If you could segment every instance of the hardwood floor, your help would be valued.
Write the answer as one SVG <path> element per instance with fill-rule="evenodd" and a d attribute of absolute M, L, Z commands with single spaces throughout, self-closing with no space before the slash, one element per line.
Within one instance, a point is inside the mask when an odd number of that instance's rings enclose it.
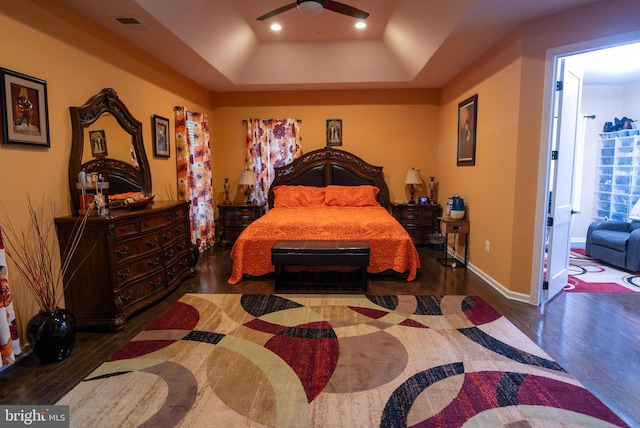
<path fill-rule="evenodd" d="M 544 306 L 538 307 L 505 299 L 469 270 L 445 268 L 434 258 L 435 254 L 429 248 L 419 248 L 423 268 L 416 281 L 409 283 L 389 277 L 371 276 L 367 293 L 372 294 L 419 294 L 432 295 L 455 294 L 479 295 L 499 311 L 621 417 L 632 426 L 640 426 L 640 293 L 562 293 Z M 102 332 L 79 332 L 72 356 L 55 364 L 42 365 L 31 355 L 21 358 L 14 367 L 0 373 L 0 404 L 53 404 L 185 293 L 274 293 L 273 279 L 265 278 L 246 280 L 236 286 L 226 283 L 231 270 L 230 248 L 215 247 L 201 255 L 195 278 L 187 280 L 171 295 L 130 319 L 124 331 L 114 333 Z"/>

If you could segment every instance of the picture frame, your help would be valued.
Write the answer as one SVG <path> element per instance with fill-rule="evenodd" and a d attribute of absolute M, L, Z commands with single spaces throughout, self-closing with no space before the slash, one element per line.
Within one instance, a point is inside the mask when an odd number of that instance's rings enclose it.
<path fill-rule="evenodd" d="M 458 104 L 458 134 L 457 157 L 457 166 L 468 166 L 475 165 L 476 153 L 477 110 L 478 99 L 478 95 L 476 94 L 468 98 Z"/>
<path fill-rule="evenodd" d="M 92 156 L 95 157 L 105 157 L 108 155 L 107 148 L 107 143 L 105 134 L 105 130 L 94 130 L 89 132 L 90 141 Z"/>
<path fill-rule="evenodd" d="M 154 148 L 154 156 L 159 157 L 170 157 L 170 124 L 169 119 L 156 115 L 154 115 L 152 119 L 152 125 Z"/>
<path fill-rule="evenodd" d="M 326 142 L 327 146 L 342 146 L 342 119 L 326 119 Z"/>
<path fill-rule="evenodd" d="M 3 131 L 3 143 L 28 145 L 40 147 L 50 147 L 50 141 L 48 111 L 47 85 L 46 81 L 7 69 L 0 68 L 0 87 Z"/>

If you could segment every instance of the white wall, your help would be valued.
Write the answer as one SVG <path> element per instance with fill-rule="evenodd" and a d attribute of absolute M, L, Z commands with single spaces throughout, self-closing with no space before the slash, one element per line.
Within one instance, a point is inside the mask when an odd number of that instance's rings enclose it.
<path fill-rule="evenodd" d="M 587 229 L 593 219 L 595 202 L 596 174 L 596 168 L 598 156 L 598 143 L 599 135 L 603 130 L 604 122 L 614 122 L 616 118 L 628 117 L 635 120 L 640 119 L 640 82 L 626 85 L 583 85 L 581 115 L 596 115 L 596 119 L 586 119 L 583 172 L 582 174 L 581 213 L 574 216 L 571 241 L 574 246 L 578 247 L 584 245 Z M 635 124 L 640 126 L 640 121 Z"/>

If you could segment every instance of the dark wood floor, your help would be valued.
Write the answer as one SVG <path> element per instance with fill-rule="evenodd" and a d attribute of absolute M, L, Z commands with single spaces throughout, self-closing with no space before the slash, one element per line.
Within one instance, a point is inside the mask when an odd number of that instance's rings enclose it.
<path fill-rule="evenodd" d="M 491 289 L 478 277 L 468 270 L 445 268 L 437 262 L 431 249 L 420 248 L 422 269 L 417 280 L 410 283 L 388 277 L 371 277 L 367 293 L 372 294 L 421 294 L 432 295 L 455 294 L 479 295 L 491 304 L 606 404 L 632 426 L 640 426 L 640 293 L 562 293 L 544 306 L 537 307 L 524 303 L 509 301 Z M 35 356 L 22 357 L 15 366 L 0 374 L 0 404 L 53 404 L 186 292 L 211 293 L 274 293 L 274 284 L 270 278 L 246 280 L 236 286 L 226 283 L 232 269 L 228 248 L 216 247 L 200 255 L 197 277 L 186 281 L 173 293 L 162 301 L 131 318 L 124 331 L 115 333 L 97 332 L 79 332 L 73 354 L 64 361 L 48 365 L 39 365 Z"/>

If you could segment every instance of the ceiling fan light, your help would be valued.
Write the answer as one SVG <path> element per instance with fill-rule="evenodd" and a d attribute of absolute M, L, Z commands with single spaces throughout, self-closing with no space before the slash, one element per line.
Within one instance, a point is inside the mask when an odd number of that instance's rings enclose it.
<path fill-rule="evenodd" d="M 321 12 L 323 8 L 323 6 L 321 3 L 314 0 L 306 0 L 304 1 L 300 1 L 297 5 L 298 9 L 303 13 L 312 15 Z"/>

